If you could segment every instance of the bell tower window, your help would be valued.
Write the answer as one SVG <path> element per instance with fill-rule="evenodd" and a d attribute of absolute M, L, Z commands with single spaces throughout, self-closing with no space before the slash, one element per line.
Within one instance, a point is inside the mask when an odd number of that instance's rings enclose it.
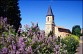
<path fill-rule="evenodd" d="M 48 16 L 48 20 L 49 22 L 49 18 Z"/>

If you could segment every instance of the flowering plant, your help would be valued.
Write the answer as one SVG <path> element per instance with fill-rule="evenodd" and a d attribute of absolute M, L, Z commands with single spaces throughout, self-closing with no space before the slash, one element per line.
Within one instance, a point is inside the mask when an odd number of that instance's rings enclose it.
<path fill-rule="evenodd" d="M 32 26 L 30 27 L 27 25 L 25 25 L 25 30 L 22 30 L 20 27 L 19 29 L 17 33 L 18 34 L 14 34 L 15 32 L 13 31 L 15 31 L 12 27 L 12 26 L 7 27 L 11 29 L 7 29 L 9 30 L 5 32 L 4 31 L 1 38 L 0 36 L 0 54 L 60 54 L 61 50 L 61 47 L 63 49 L 60 44 L 61 43 L 57 44 L 56 40 L 57 42 L 58 38 L 57 39 L 55 35 L 45 36 L 45 32 L 44 31 L 39 29 L 38 24 L 34 25 L 36 24 L 32 24 Z M 63 52 L 63 53 L 67 53 L 65 52 L 67 51 Z M 66 49 L 62 50 L 63 51 Z"/>

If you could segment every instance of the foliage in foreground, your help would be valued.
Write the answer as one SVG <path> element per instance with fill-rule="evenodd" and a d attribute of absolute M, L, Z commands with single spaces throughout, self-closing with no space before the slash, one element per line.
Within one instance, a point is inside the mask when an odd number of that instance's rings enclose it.
<path fill-rule="evenodd" d="M 35 26 L 33 22 L 31 27 L 30 27 L 27 25 L 25 25 L 25 29 L 23 31 L 20 27 L 17 34 L 14 32 L 16 30 L 12 29 L 12 26 L 8 26 L 7 29 L 8 27 L 7 31 L 3 32 L 2 37 L 0 37 L 0 54 L 8 54 L 6 53 L 11 54 L 60 54 L 60 52 L 65 54 L 66 52 L 65 48 L 64 50 L 59 50 L 61 49 L 60 44 L 57 44 L 58 38 L 57 40 L 56 36 L 52 35 L 54 36 L 49 35 L 51 36 L 47 37 L 46 38 L 44 31 L 41 31 L 38 26 L 38 24 L 36 25 Z"/>
<path fill-rule="evenodd" d="M 79 37 L 74 35 L 70 35 L 68 36 L 63 39 L 62 38 L 62 43 L 67 45 L 66 49 L 68 52 L 68 54 L 75 54 L 76 52 L 76 50 L 79 45 Z"/>
<path fill-rule="evenodd" d="M 24 26 L 25 28 L 23 31 L 20 27 L 17 33 L 16 34 L 15 29 L 12 28 L 14 27 L 7 24 L 4 26 L 4 30 L 2 36 L 0 38 L 0 54 L 72 54 L 70 53 L 74 54 L 75 51 L 77 46 L 78 46 L 78 43 L 79 39 L 75 36 L 68 36 L 62 40 L 61 41 L 60 37 L 56 38 L 56 36 L 51 33 L 49 34 L 51 35 L 45 36 L 45 35 L 44 31 L 41 31 L 38 26 L 38 24 L 35 25 L 33 22 L 31 27 L 30 27 L 27 25 Z M 73 51 L 70 51 L 71 50 Z"/>

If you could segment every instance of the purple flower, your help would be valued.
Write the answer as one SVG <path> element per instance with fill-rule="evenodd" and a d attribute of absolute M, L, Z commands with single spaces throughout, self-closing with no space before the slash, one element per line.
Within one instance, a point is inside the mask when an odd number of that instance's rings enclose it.
<path fill-rule="evenodd" d="M 52 36 L 52 38 L 55 42 L 56 39 L 56 36 Z"/>
<path fill-rule="evenodd" d="M 32 40 L 32 44 L 35 43 L 36 40 L 33 38 Z"/>
<path fill-rule="evenodd" d="M 14 41 L 12 41 L 12 45 L 14 45 Z"/>
<path fill-rule="evenodd" d="M 32 54 L 32 47 L 30 45 L 27 50 L 28 52 Z"/>
<path fill-rule="evenodd" d="M 25 47 L 25 43 L 23 41 L 21 44 L 21 47 Z"/>
<path fill-rule="evenodd" d="M 23 54 L 28 54 L 28 52 L 26 51 L 24 51 Z"/>
<path fill-rule="evenodd" d="M 57 51 L 54 47 L 54 54 L 60 54 L 60 51 Z"/>
<path fill-rule="evenodd" d="M 2 48 L 2 53 L 8 53 L 8 49 L 5 47 Z"/>
<path fill-rule="evenodd" d="M 14 45 L 12 46 L 13 50 L 17 51 L 16 50 L 16 45 Z"/>
<path fill-rule="evenodd" d="M 10 51 L 11 54 L 15 54 L 15 51 L 13 50 Z"/>
<path fill-rule="evenodd" d="M 7 39 L 7 42 L 11 42 L 11 38 L 10 35 Z"/>
<path fill-rule="evenodd" d="M 23 49 L 25 48 L 21 47 L 20 46 L 19 51 L 23 52 L 25 50 Z"/>
<path fill-rule="evenodd" d="M 23 38 L 24 37 L 19 37 L 19 43 L 20 43 L 24 41 Z"/>
<path fill-rule="evenodd" d="M 16 51 L 16 54 L 20 54 L 20 52 L 18 51 Z"/>
<path fill-rule="evenodd" d="M 25 45 L 23 38 L 24 37 L 19 37 L 19 40 L 17 44 L 18 44 L 18 48 L 20 48 L 18 50 L 22 52 L 24 51 Z"/>
<path fill-rule="evenodd" d="M 4 18 L 4 21 L 7 22 L 7 18 Z"/>
<path fill-rule="evenodd" d="M 50 41 L 49 37 L 46 42 L 49 43 Z"/>
<path fill-rule="evenodd" d="M 28 33 L 28 37 L 31 33 L 31 32 L 29 29 Z"/>
<path fill-rule="evenodd" d="M 60 47 L 59 46 L 59 45 L 55 45 L 55 48 L 58 52 Z"/>
<path fill-rule="evenodd" d="M 50 35 L 48 39 L 50 39 L 52 42 L 52 37 Z"/>
<path fill-rule="evenodd" d="M 37 36 L 35 36 L 34 39 L 36 42 L 38 40 Z"/>
<path fill-rule="evenodd" d="M 18 46 L 24 48 L 25 47 L 25 43 L 24 42 L 20 42 L 19 41 Z"/>

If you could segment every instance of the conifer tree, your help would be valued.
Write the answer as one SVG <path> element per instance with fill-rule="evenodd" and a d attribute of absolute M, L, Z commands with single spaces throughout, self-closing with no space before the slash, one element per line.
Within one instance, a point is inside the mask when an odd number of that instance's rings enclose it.
<path fill-rule="evenodd" d="M 20 12 L 18 4 L 18 0 L 0 0 L 0 18 L 2 16 L 3 17 L 7 17 L 7 23 L 11 25 L 13 25 L 16 30 L 16 32 L 21 24 L 20 21 L 21 21 Z"/>

